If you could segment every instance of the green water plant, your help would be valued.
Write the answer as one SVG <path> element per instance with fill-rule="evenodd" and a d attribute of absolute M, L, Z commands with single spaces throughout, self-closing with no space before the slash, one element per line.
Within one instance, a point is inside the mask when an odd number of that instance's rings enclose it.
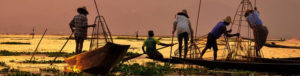
<path fill-rule="evenodd" d="M 27 60 L 19 62 L 22 63 L 26 63 L 39 64 L 44 64 L 53 63 L 51 62 L 56 63 L 65 63 L 65 61 L 63 60 L 55 60 L 57 61 L 49 60 L 41 60 L 39 61 L 35 60 L 29 61 L 31 60 Z"/>
<path fill-rule="evenodd" d="M 8 66 L 4 63 L 6 62 L 0 62 L 0 66 Z"/>
<path fill-rule="evenodd" d="M 37 73 L 39 74 L 36 74 L 24 71 L 20 71 L 19 69 L 9 68 L 11 67 L 7 67 L 3 69 L 0 71 L 0 75 L 1 74 L 5 76 L 41 76 L 41 74 Z"/>
<path fill-rule="evenodd" d="M 53 67 L 48 67 L 50 68 L 46 68 L 40 69 L 41 72 L 45 72 L 52 73 L 56 73 L 61 72 L 59 70 Z"/>
<path fill-rule="evenodd" d="M 30 45 L 30 43 L 26 42 L 1 42 L 0 44 L 4 44 L 17 45 Z"/>
<path fill-rule="evenodd" d="M 47 55 L 49 57 L 56 57 L 54 56 L 61 57 L 69 57 L 75 55 L 76 55 L 76 53 L 72 53 L 62 52 L 61 53 L 57 52 L 36 52 L 36 54 Z M 13 52 L 6 50 L 0 50 L 0 56 L 14 56 L 25 55 L 29 55 L 33 53 L 34 52 Z"/>
<path fill-rule="evenodd" d="M 148 62 L 144 65 L 140 65 L 136 63 L 132 64 L 124 64 L 122 63 L 115 68 L 114 67 L 114 72 L 118 72 L 122 74 L 120 75 L 157 75 L 174 74 L 178 74 L 182 73 L 191 74 L 202 74 L 208 72 L 206 71 L 201 71 L 205 69 L 193 68 L 172 68 L 172 65 L 168 64 L 169 63 L 165 63 L 162 65 L 158 64 L 154 62 Z"/>

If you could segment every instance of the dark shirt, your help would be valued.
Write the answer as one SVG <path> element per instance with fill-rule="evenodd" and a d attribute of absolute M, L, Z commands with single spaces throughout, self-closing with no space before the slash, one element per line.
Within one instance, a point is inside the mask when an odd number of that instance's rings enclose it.
<path fill-rule="evenodd" d="M 226 24 L 223 22 L 219 22 L 212 30 L 210 33 L 216 38 L 219 38 L 224 32 L 225 31 L 224 28 L 226 28 Z"/>

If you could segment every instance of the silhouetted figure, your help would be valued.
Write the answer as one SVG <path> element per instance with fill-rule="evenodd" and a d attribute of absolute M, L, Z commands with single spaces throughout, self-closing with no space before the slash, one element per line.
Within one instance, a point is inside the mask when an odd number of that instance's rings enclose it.
<path fill-rule="evenodd" d="M 189 34 L 191 38 L 191 42 L 193 43 L 193 29 L 192 29 L 188 14 L 187 15 L 187 10 L 183 9 L 185 10 L 182 10 L 182 12 L 179 12 L 176 17 L 176 21 L 175 19 L 172 33 L 173 35 L 177 29 L 177 34 L 179 45 L 179 58 L 183 57 L 182 56 L 182 40 L 184 40 L 184 58 L 186 58 L 188 49 L 188 46 Z"/>
<path fill-rule="evenodd" d="M 227 32 L 226 26 L 228 26 L 231 22 L 231 18 L 232 17 L 228 16 L 223 20 L 225 21 L 220 21 L 212 30 L 208 35 L 207 37 L 207 41 L 206 46 L 202 51 L 200 58 L 202 59 L 203 56 L 207 49 L 211 49 L 211 47 L 213 47 L 214 53 L 214 60 L 217 60 L 217 50 L 218 52 L 217 39 L 223 34 L 227 37 L 237 36 L 241 35 L 239 33 L 235 34 L 228 34 L 232 31 L 231 29 L 228 31 Z"/>
<path fill-rule="evenodd" d="M 255 10 L 250 10 L 246 11 L 245 16 L 247 21 L 249 25 L 253 30 L 254 39 L 255 45 L 256 54 L 254 55 L 257 57 L 261 57 L 260 53 L 260 49 L 262 48 L 266 41 L 268 34 L 268 30 L 266 26 L 263 26 L 263 22 L 262 21 L 259 17 L 259 12 L 258 12 L 256 7 L 255 6 Z"/>
<path fill-rule="evenodd" d="M 90 27 L 95 27 L 95 24 L 91 25 L 88 25 L 87 21 L 88 23 L 87 15 L 89 14 L 85 7 L 80 7 L 82 8 L 78 8 L 77 11 L 79 14 L 75 16 L 71 22 L 69 23 L 71 24 L 69 24 L 72 31 L 73 32 L 74 32 L 76 44 L 76 48 L 75 49 L 77 54 L 81 53 L 82 52 L 83 44 L 84 41 L 87 37 L 87 28 Z"/>
<path fill-rule="evenodd" d="M 162 59 L 163 57 L 163 55 L 159 52 L 158 51 L 156 48 L 156 44 L 164 46 L 171 46 L 171 44 L 168 44 L 162 43 L 158 40 L 154 38 L 154 33 L 151 29 L 149 32 L 148 30 L 148 37 L 144 42 L 142 48 L 143 52 L 149 56 L 150 58 L 157 59 Z M 146 47 L 146 52 L 144 48 Z"/>
<path fill-rule="evenodd" d="M 32 39 L 34 39 L 35 31 L 34 27 L 33 27 L 31 35 L 32 35 Z"/>
<path fill-rule="evenodd" d="M 140 40 L 137 38 L 139 37 L 138 32 L 137 30 L 136 33 L 136 40 Z"/>

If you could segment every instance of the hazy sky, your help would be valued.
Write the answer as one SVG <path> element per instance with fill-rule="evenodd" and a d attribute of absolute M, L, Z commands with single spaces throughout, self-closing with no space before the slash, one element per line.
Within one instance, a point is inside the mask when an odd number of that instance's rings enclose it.
<path fill-rule="evenodd" d="M 97 0 L 99 5 L 101 14 L 105 17 L 111 31 L 113 35 L 134 35 L 137 30 L 141 35 L 146 35 L 148 30 L 154 30 L 156 35 L 171 35 L 172 28 L 172 24 L 174 20 L 174 15 L 179 11 L 183 9 L 187 9 L 194 29 L 195 30 L 198 7 L 199 0 Z M 0 0 L 0 33 L 15 33 L 19 34 L 26 33 L 30 33 L 32 28 L 35 27 L 37 32 L 41 34 L 44 29 L 48 27 L 48 34 L 69 34 L 70 32 L 69 25 L 68 25 L 72 18 L 77 14 L 76 9 L 81 6 L 86 6 L 91 15 L 88 14 L 89 24 L 92 24 L 94 19 L 96 15 L 96 10 L 94 5 L 93 0 Z M 295 37 L 300 38 L 299 30 L 300 26 L 300 0 L 257 0 L 257 6 L 260 12 L 260 16 L 264 24 L 268 27 L 269 31 L 269 37 L 274 38 L 287 37 L 285 38 Z M 241 0 L 202 0 L 202 4 L 199 23 L 198 31 L 198 36 L 206 34 L 214 27 L 216 23 L 222 19 L 227 16 L 233 16 Z"/>

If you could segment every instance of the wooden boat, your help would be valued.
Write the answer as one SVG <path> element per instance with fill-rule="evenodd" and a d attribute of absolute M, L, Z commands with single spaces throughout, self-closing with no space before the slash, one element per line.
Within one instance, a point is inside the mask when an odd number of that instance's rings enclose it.
<path fill-rule="evenodd" d="M 267 63 L 300 63 L 300 58 L 271 58 L 273 59 L 267 58 L 253 57 L 241 56 L 244 58 L 248 58 L 254 60 L 252 61 Z"/>
<path fill-rule="evenodd" d="M 123 58 L 127 52 L 127 51 L 130 46 L 128 45 L 120 45 L 108 42 L 104 47 L 98 48 L 94 50 L 82 53 L 69 58 L 65 59 L 65 62 L 71 67 L 73 67 L 73 69 L 88 73 L 96 75 L 100 74 L 101 75 L 106 75 L 110 70 L 111 72 L 112 68 L 116 66 Z"/>
<path fill-rule="evenodd" d="M 300 63 L 300 57 L 295 57 L 291 58 L 276 58 L 274 59 L 281 60 L 288 60 L 299 61 Z"/>
<path fill-rule="evenodd" d="M 298 63 L 274 63 L 268 62 L 270 63 L 262 62 L 256 62 L 238 61 L 211 61 L 207 60 L 193 59 L 185 59 L 173 57 L 173 59 L 175 59 L 192 64 L 200 65 L 205 67 L 213 69 L 214 68 L 231 69 L 235 69 L 248 70 L 257 71 L 274 72 L 294 73 L 299 73 L 300 71 L 300 64 Z"/>
<path fill-rule="evenodd" d="M 300 47 L 296 46 L 288 46 L 282 45 L 278 45 L 275 43 L 265 43 L 264 46 L 265 46 L 273 48 L 283 48 L 296 49 L 300 49 Z"/>
<path fill-rule="evenodd" d="M 160 59 L 156 59 L 147 57 L 147 58 L 152 59 L 158 61 L 170 63 L 179 64 L 184 64 L 184 62 L 180 60 L 167 58 Z"/>

